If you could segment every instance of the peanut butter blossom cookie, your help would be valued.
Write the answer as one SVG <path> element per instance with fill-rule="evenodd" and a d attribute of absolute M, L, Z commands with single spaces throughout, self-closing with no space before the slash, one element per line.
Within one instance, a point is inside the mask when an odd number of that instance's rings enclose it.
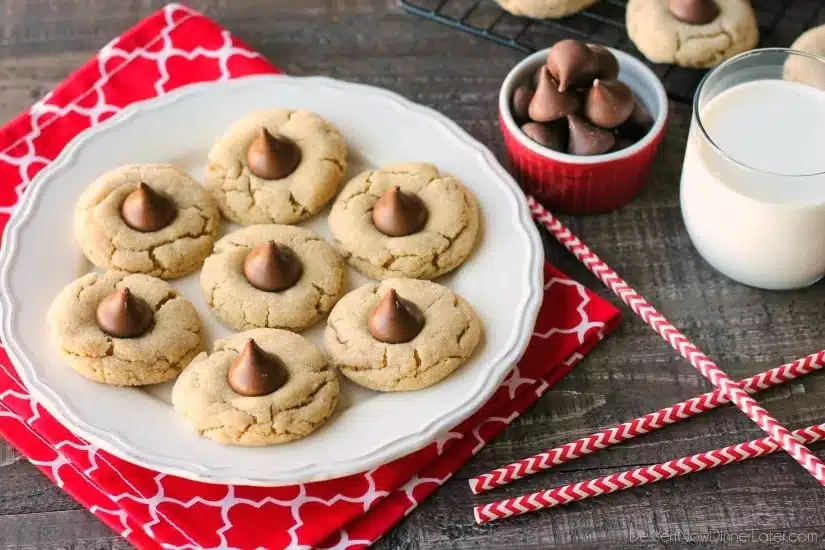
<path fill-rule="evenodd" d="M 561 18 L 583 10 L 595 3 L 598 0 L 496 0 L 504 9 L 513 14 L 537 18 Z"/>
<path fill-rule="evenodd" d="M 221 322 L 234 329 L 241 330 L 262 327 L 302 330 L 312 325 L 328 313 L 344 292 L 345 282 L 345 266 L 338 254 L 323 238 L 308 230 L 293 226 L 269 224 L 250 226 L 227 235 L 216 243 L 214 253 L 205 261 L 201 276 L 201 285 L 207 305 Z"/>
<path fill-rule="evenodd" d="M 74 224 L 76 238 L 85 255 L 94 265 L 106 269 L 117 269 L 169 279 L 183 276 L 195 271 L 211 251 L 219 228 L 219 212 L 209 193 L 185 172 L 169 164 L 125 165 L 102 175 L 82 194 L 76 206 Z"/>
<path fill-rule="evenodd" d="M 161 383 L 175 378 L 202 348 L 202 329 L 200 320 L 193 305 L 162 280 L 142 274 L 131 274 L 121 271 L 108 271 L 102 274 L 92 273 L 74 281 L 58 294 L 50 307 L 47 318 L 53 340 L 73 369 L 90 380 L 112 385 L 131 386 Z"/>
<path fill-rule="evenodd" d="M 347 162 L 347 149 L 342 135 L 328 122 L 312 112 L 283 109 L 272 109 L 253 113 L 234 123 L 211 149 L 205 176 L 205 185 L 215 197 L 224 216 L 235 223 L 246 225 L 270 223 L 294 224 L 315 214 L 334 197 L 346 172 Z"/>
<path fill-rule="evenodd" d="M 821 60 L 796 55 L 789 57 L 785 63 L 784 78 L 813 86 L 825 90 L 825 64 Z M 825 57 L 825 24 L 807 30 L 799 36 L 791 46 L 791 49 L 814 54 Z"/>
<path fill-rule="evenodd" d="M 381 169 L 361 173 L 346 185 L 336 200 L 329 216 L 329 227 L 339 250 L 351 265 L 365 275 L 374 279 L 397 277 L 432 279 L 453 270 L 465 261 L 474 248 L 479 230 L 479 211 L 474 195 L 456 178 L 441 173 L 431 164 L 411 163 L 387 166 Z"/>
<path fill-rule="evenodd" d="M 172 402 L 175 409 L 200 435 L 225 444 L 256 446 L 280 444 L 305 437 L 325 423 L 335 410 L 339 393 L 339 385 L 323 354 L 305 338 L 289 331 L 273 329 L 254 329 L 217 341 L 212 354 L 203 353 L 196 357 L 175 383 L 172 394 Z"/>
<path fill-rule="evenodd" d="M 324 338 L 324 344 L 331 361 L 344 375 L 357 384 L 377 391 L 401 391 L 422 389 L 442 380 L 467 361 L 481 340 L 482 326 L 471 306 L 448 288 L 429 281 L 408 279 L 389 279 L 380 283 L 363 286 L 345 295 L 330 313 Z"/>
<path fill-rule="evenodd" d="M 630 0 L 627 5 L 626 22 L 629 36 L 643 54 L 650 60 L 657 63 L 672 63 L 683 67 L 710 68 L 735 55 L 753 48 L 757 45 L 759 34 L 756 16 L 749 0 Z"/>

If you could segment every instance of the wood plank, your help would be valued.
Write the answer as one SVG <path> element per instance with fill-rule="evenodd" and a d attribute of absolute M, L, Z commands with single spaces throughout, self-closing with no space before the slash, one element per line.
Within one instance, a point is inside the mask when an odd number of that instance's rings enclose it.
<path fill-rule="evenodd" d="M 379 544 L 377 548 L 419 548 L 436 549 L 485 547 L 490 549 L 601 548 L 708 548 L 725 543 L 724 547 L 741 549 L 789 547 L 789 536 L 803 537 L 809 544 L 803 548 L 823 547 L 825 539 L 825 525 L 821 511 L 823 492 L 796 478 L 796 466 L 789 458 L 776 460 L 757 460 L 719 470 L 695 474 L 690 477 L 614 494 L 485 526 L 475 526 L 468 504 L 486 502 L 495 497 L 512 496 L 547 485 L 571 482 L 580 479 L 579 473 L 558 473 L 543 482 L 530 482 L 483 497 L 468 498 L 464 484 L 451 484 L 440 491 Z M 597 469 L 587 473 L 592 476 L 607 474 L 608 470 Z M 768 483 L 754 484 L 756 479 L 772 480 Z M 762 545 L 766 537 L 777 544 Z"/>
<path fill-rule="evenodd" d="M 7 515 L 22 515 L 73 510 L 79 509 L 80 505 L 65 493 L 55 486 L 32 465 L 28 461 L 23 460 L 0 468 L 0 517 Z"/>
<path fill-rule="evenodd" d="M 121 538 L 105 525 L 83 510 L 72 510 L 32 514 L 6 515 L 0 516 L 0 547 L 9 550 L 40 550 L 66 548 L 70 545 L 73 550 L 100 549 L 125 550 L 133 547 Z"/>
<path fill-rule="evenodd" d="M 11 464 L 15 462 L 21 458 L 21 457 L 18 451 L 3 441 L 2 437 L 0 437 L 0 467 L 6 466 Z"/>

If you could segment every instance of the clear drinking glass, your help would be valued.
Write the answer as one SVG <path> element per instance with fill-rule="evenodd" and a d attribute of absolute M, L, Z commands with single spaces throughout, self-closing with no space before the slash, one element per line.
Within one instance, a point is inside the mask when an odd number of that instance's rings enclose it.
<path fill-rule="evenodd" d="M 680 195 L 682 215 L 690 237 L 699 253 L 718 271 L 741 283 L 765 289 L 790 289 L 808 286 L 825 275 L 825 58 L 788 49 L 770 48 L 746 52 L 723 63 L 706 75 L 695 94 L 692 120 L 682 173 Z"/>

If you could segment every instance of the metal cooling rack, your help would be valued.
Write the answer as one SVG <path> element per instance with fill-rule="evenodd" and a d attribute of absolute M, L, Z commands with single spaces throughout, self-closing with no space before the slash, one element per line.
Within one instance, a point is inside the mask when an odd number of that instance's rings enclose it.
<path fill-rule="evenodd" d="M 575 37 L 626 51 L 644 59 L 627 36 L 625 25 L 626 0 L 601 0 L 587 10 L 560 20 L 539 20 L 513 16 L 505 11 L 493 0 L 399 0 L 403 8 L 412 13 L 453 27 L 527 53 L 546 47 L 563 38 Z M 760 28 L 760 47 L 788 46 L 806 29 L 825 22 L 825 3 L 821 0 L 752 0 Z M 673 100 L 689 103 L 697 86 L 706 71 L 658 64 L 649 64 L 664 83 L 669 95 Z"/>

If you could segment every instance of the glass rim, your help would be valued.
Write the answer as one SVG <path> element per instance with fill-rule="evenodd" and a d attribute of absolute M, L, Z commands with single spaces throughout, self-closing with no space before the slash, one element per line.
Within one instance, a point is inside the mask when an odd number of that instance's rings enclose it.
<path fill-rule="evenodd" d="M 726 60 L 706 73 L 698 85 L 694 96 L 692 108 L 692 115 L 704 139 L 714 150 L 727 160 L 739 166 L 751 171 L 774 176 L 800 178 L 817 176 L 825 174 L 825 167 L 823 170 L 809 173 L 797 173 L 799 174 L 774 172 L 757 168 L 738 160 L 730 155 L 717 144 L 709 135 L 703 123 L 699 110 L 699 101 L 701 94 L 710 78 L 725 67 L 747 57 L 770 53 L 783 53 L 789 55 L 805 57 L 821 63 L 825 72 L 825 56 L 788 48 L 776 47 L 760 48 L 747 51 Z"/>

